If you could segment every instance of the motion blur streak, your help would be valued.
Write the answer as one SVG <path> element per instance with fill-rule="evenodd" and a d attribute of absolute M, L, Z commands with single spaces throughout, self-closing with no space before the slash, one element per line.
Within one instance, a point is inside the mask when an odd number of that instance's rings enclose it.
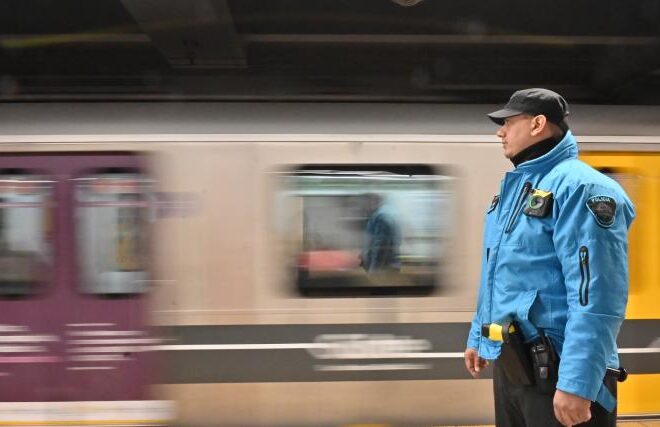
<path fill-rule="evenodd" d="M 469 380 L 462 357 L 477 289 L 483 215 L 497 191 L 501 175 L 510 167 L 483 115 L 493 106 L 305 104 L 304 109 L 286 104 L 87 104 L 15 104 L 0 111 L 0 425 L 170 425 L 190 427 L 286 427 L 356 425 L 414 426 L 487 424 L 493 421 L 490 370 L 479 380 Z M 631 375 L 619 388 L 620 419 L 644 420 L 660 412 L 660 307 L 660 196 L 660 128 L 657 107 L 577 106 L 571 114 L 571 126 L 581 142 L 582 158 L 621 183 L 639 209 L 630 237 L 630 290 L 628 312 L 619 337 L 620 359 Z"/>

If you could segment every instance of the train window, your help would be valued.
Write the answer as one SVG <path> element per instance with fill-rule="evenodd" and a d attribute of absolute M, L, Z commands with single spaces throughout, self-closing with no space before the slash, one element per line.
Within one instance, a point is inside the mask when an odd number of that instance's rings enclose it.
<path fill-rule="evenodd" d="M 82 292 L 109 295 L 133 294 L 145 292 L 148 280 L 149 226 L 151 182 L 142 175 L 135 173 L 102 173 L 86 176 L 76 179 L 77 250 L 81 276 L 80 284 Z"/>
<path fill-rule="evenodd" d="M 0 172 L 0 297 L 17 297 L 35 294 L 45 282 L 51 265 L 53 220 L 50 204 L 52 186 L 50 182 L 31 175 Z"/>
<path fill-rule="evenodd" d="M 277 204 L 277 226 L 291 267 L 295 274 L 297 291 L 306 296 L 363 296 L 427 294 L 436 289 L 439 267 L 451 223 L 452 178 L 426 165 L 316 165 L 300 167 L 280 173 L 281 189 Z"/>

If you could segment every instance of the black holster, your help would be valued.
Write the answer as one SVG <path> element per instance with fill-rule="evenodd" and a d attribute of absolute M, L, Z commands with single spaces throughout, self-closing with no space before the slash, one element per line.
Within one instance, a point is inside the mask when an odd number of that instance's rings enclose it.
<path fill-rule="evenodd" d="M 537 391 L 544 393 L 551 393 L 555 391 L 558 375 L 559 359 L 549 338 L 541 333 L 538 339 L 531 343 L 529 349 Z"/>
<path fill-rule="evenodd" d="M 535 376 L 532 369 L 531 362 L 531 358 L 519 328 L 515 322 L 507 322 L 502 325 L 502 336 L 503 340 L 501 350 L 501 354 L 499 360 L 504 373 L 511 384 L 529 386 L 534 384 Z M 509 332 L 510 326 L 513 326 L 513 332 Z"/>
<path fill-rule="evenodd" d="M 549 338 L 540 332 L 539 337 L 530 343 L 525 343 L 519 327 L 515 322 L 502 324 L 502 335 L 503 341 L 500 359 L 503 371 L 510 383 L 514 385 L 525 386 L 535 386 L 540 393 L 549 393 L 554 392 L 558 376 L 559 359 Z M 511 326 L 513 326 L 513 332 L 509 332 Z"/>

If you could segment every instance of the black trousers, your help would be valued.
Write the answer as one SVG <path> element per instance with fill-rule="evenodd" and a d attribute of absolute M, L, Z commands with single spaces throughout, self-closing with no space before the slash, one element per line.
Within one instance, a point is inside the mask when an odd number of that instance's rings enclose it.
<path fill-rule="evenodd" d="M 562 427 L 554 415 L 553 401 L 554 393 L 541 393 L 533 386 L 520 386 L 511 384 L 496 360 L 494 364 L 494 387 L 496 427 Z M 593 402 L 591 406 L 591 416 L 590 422 L 579 424 L 580 427 L 616 427 L 616 409 L 611 413 L 607 412 L 600 404 Z M 616 380 L 612 377 L 606 377 L 605 381 L 608 388 L 616 398 Z"/>

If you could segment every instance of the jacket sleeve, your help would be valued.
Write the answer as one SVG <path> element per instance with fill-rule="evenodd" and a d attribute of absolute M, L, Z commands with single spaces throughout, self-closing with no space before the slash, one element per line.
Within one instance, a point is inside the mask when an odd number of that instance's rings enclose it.
<path fill-rule="evenodd" d="M 564 200 L 559 202 L 553 239 L 564 277 L 568 307 L 567 319 L 564 334 L 565 338 L 560 358 L 558 389 L 595 401 L 602 385 L 608 361 L 617 352 L 616 338 L 625 314 L 628 291 L 627 232 L 634 217 L 633 206 L 620 188 L 594 184 L 583 184 L 559 198 Z"/>
<path fill-rule="evenodd" d="M 479 341 L 481 334 L 481 327 L 478 315 L 478 310 L 476 310 L 472 320 L 471 326 L 468 337 L 467 342 L 466 348 L 470 348 L 478 350 L 479 348 Z"/>
<path fill-rule="evenodd" d="M 478 292 L 477 302 L 470 329 L 467 341 L 466 348 L 470 348 L 479 350 L 480 339 L 481 337 L 481 328 L 484 321 L 481 317 L 482 307 L 490 302 L 487 299 L 487 289 L 485 277 L 488 273 L 487 268 L 487 258 L 485 254 L 485 250 L 482 248 L 484 254 L 482 254 L 480 286 Z"/>
<path fill-rule="evenodd" d="M 486 305 L 490 304 L 490 296 L 488 290 L 488 283 L 487 279 L 488 271 L 488 253 L 486 248 L 488 247 L 489 217 L 491 222 L 495 220 L 488 215 L 493 211 L 499 196 L 499 193 L 491 204 L 491 208 L 487 211 L 484 223 L 483 239 L 481 261 L 480 285 L 478 291 L 477 302 L 470 329 L 468 336 L 466 347 L 479 350 L 481 335 L 481 328 L 485 319 L 482 319 L 482 314 Z"/>

